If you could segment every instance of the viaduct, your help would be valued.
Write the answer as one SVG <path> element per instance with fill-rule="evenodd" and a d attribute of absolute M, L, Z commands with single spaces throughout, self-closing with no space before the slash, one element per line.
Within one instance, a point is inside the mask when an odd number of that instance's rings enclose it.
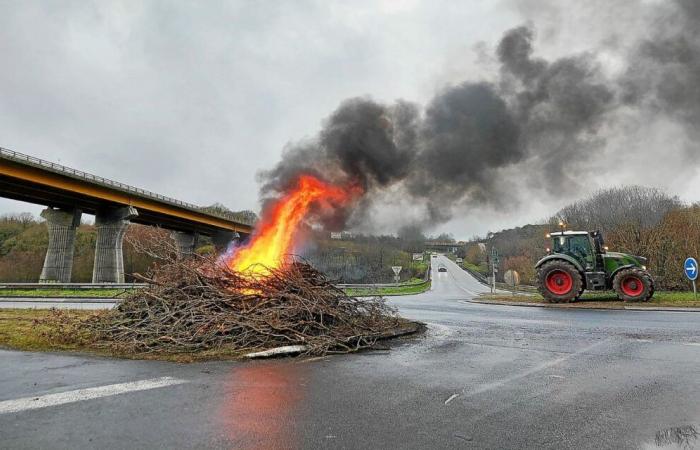
<path fill-rule="evenodd" d="M 461 248 L 466 247 L 466 242 L 460 241 L 461 242 L 447 241 L 426 241 L 425 244 L 425 248 L 429 250 L 441 251 L 445 251 L 455 253 Z"/>
<path fill-rule="evenodd" d="M 48 206 L 41 214 L 48 224 L 49 243 L 39 282 L 71 282 L 75 234 L 83 213 L 95 215 L 95 225 L 97 233 L 92 283 L 124 283 L 122 244 L 127 227 L 131 222 L 157 226 L 170 230 L 181 254 L 192 253 L 196 247 L 199 234 L 210 236 L 217 249 L 224 249 L 233 239 L 246 238 L 252 231 L 252 223 L 245 223 L 240 219 L 207 212 L 200 207 L 151 192 L 6 149 L 0 147 L 0 196 L 7 198 Z"/>

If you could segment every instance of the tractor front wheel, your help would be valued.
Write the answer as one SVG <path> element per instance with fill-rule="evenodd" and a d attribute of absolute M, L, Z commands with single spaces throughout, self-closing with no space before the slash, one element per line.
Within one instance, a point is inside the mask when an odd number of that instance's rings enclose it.
<path fill-rule="evenodd" d="M 544 299 L 552 303 L 567 303 L 572 301 L 579 297 L 583 290 L 583 281 L 580 272 L 571 264 L 563 260 L 552 260 L 543 264 L 538 270 L 538 289 Z"/>
<path fill-rule="evenodd" d="M 653 280 L 647 272 L 638 268 L 630 268 L 622 270 L 616 274 L 613 280 L 613 287 L 619 299 L 625 302 L 645 302 L 650 300 L 654 292 L 654 285 Z"/>

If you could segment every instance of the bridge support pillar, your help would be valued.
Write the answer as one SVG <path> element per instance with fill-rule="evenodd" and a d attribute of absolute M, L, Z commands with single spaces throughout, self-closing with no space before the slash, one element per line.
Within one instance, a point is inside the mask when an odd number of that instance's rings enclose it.
<path fill-rule="evenodd" d="M 171 236 L 175 242 L 178 252 L 178 257 L 185 257 L 189 255 L 193 254 L 197 246 L 199 239 L 199 234 L 195 232 L 188 232 L 172 231 Z"/>
<path fill-rule="evenodd" d="M 77 209 L 67 210 L 48 208 L 41 212 L 41 216 L 46 220 L 48 229 L 49 241 L 44 263 L 40 277 L 39 282 L 55 282 L 68 283 L 71 281 L 71 277 L 76 230 L 80 223 L 81 211 Z"/>
<path fill-rule="evenodd" d="M 231 231 L 225 231 L 221 230 L 212 235 L 211 239 L 214 246 L 217 252 L 219 253 L 227 251 L 231 243 L 239 241 L 240 237 L 239 233 Z"/>
<path fill-rule="evenodd" d="M 95 221 L 97 233 L 92 283 L 124 283 L 124 268 L 122 246 L 124 236 L 129 224 L 129 219 L 138 216 L 137 210 L 130 206 L 98 211 Z"/>

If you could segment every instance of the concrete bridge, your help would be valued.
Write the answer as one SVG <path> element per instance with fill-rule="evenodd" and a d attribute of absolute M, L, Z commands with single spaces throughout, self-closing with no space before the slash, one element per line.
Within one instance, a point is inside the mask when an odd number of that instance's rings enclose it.
<path fill-rule="evenodd" d="M 457 242 L 451 241 L 426 241 L 425 246 L 426 250 L 431 250 L 445 252 L 455 253 L 461 248 L 466 247 L 466 242 L 461 241 Z"/>
<path fill-rule="evenodd" d="M 210 236 L 216 247 L 223 250 L 233 239 L 246 238 L 252 231 L 252 223 L 245 223 L 240 219 L 204 211 L 201 207 L 40 159 L 6 149 L 0 147 L 0 196 L 7 198 L 48 206 L 40 215 L 48 222 L 49 242 L 40 282 L 70 282 L 72 266 L 75 235 L 83 213 L 95 215 L 95 225 L 97 233 L 93 274 L 93 283 L 124 283 L 122 244 L 127 227 L 131 222 L 156 226 L 170 230 L 182 254 L 193 252 L 200 234 Z"/>

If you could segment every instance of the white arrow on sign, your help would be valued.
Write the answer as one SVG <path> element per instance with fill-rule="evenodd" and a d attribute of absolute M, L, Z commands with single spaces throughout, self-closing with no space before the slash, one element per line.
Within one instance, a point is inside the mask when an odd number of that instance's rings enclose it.
<path fill-rule="evenodd" d="M 687 271 L 691 273 L 691 275 L 694 275 L 697 269 L 691 262 L 686 268 Z"/>

